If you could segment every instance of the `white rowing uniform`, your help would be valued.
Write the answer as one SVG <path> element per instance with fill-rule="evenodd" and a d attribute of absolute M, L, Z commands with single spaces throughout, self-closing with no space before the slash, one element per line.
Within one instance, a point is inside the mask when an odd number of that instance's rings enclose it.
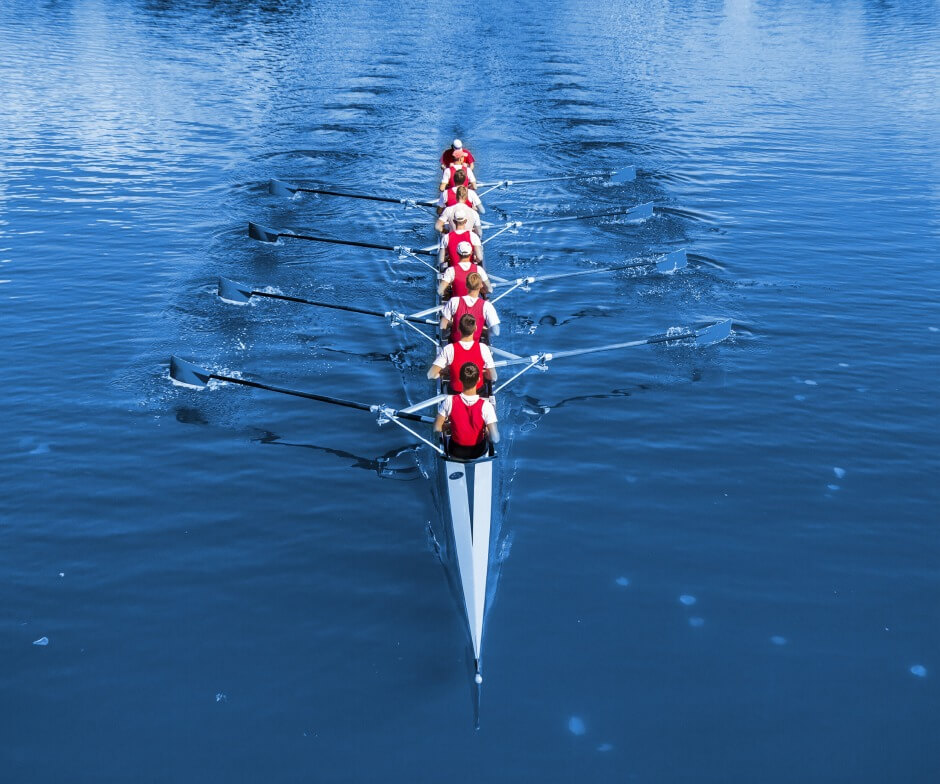
<path fill-rule="evenodd" d="M 467 220 L 464 226 L 469 228 L 473 232 L 478 235 L 482 234 L 482 223 L 479 214 L 476 210 L 467 207 L 466 205 L 458 204 L 444 209 L 439 218 L 444 224 L 444 233 L 448 233 L 453 230 L 453 216 L 455 211 L 459 208 L 466 214 Z"/>
<path fill-rule="evenodd" d="M 470 260 L 466 262 L 460 262 L 455 266 L 449 266 L 444 272 L 441 279 L 449 284 L 453 284 L 456 273 L 456 266 L 458 266 L 465 272 L 469 270 L 475 263 L 472 256 Z M 483 266 L 476 263 L 476 271 L 481 277 L 484 283 L 489 287 L 489 278 Z"/>
<path fill-rule="evenodd" d="M 453 343 L 446 343 L 441 350 L 432 364 L 442 369 L 449 367 L 453 364 L 455 351 Z M 484 370 L 493 368 L 494 362 L 492 354 L 489 347 L 485 344 L 481 343 L 480 348 L 483 360 L 483 366 Z M 475 341 L 471 338 L 460 341 L 461 345 L 466 349 L 470 349 Z"/>
<path fill-rule="evenodd" d="M 484 398 L 481 413 L 485 425 L 489 425 L 494 424 L 498 421 L 495 408 L 489 399 Z M 454 396 L 449 395 L 439 404 L 438 411 L 439 415 L 449 418 L 451 413 L 452 400 Z M 467 406 L 473 406 L 480 399 L 478 395 L 469 396 L 461 392 L 460 396 Z"/>
<path fill-rule="evenodd" d="M 456 188 L 451 188 L 440 193 L 438 204 L 439 208 L 447 208 L 448 199 L 456 201 Z M 470 203 L 470 207 L 480 212 L 482 211 L 482 202 L 475 190 L 468 189 L 468 200 Z"/>
<path fill-rule="evenodd" d="M 472 308 L 480 298 L 468 295 L 462 297 L 454 297 L 449 300 L 442 311 L 442 317 L 446 318 L 452 323 L 456 314 L 461 298 L 467 307 Z M 483 307 L 483 314 L 486 327 L 491 328 L 499 324 L 500 320 L 492 303 L 485 299 Z"/>

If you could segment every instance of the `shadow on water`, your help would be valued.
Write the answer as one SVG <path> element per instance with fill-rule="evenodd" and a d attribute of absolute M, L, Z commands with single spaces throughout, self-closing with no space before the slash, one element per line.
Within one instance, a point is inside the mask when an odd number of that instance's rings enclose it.
<path fill-rule="evenodd" d="M 389 464 L 403 455 L 414 455 L 423 445 L 419 443 L 408 445 L 391 450 L 379 456 L 371 458 L 359 456 L 347 451 L 317 445 L 282 441 L 279 435 L 269 431 L 264 431 L 250 440 L 264 444 L 314 450 L 352 461 L 348 466 L 376 473 L 379 478 L 403 481 L 412 481 L 423 477 L 421 470 L 412 457 L 412 465 L 405 467 L 394 467 Z"/>

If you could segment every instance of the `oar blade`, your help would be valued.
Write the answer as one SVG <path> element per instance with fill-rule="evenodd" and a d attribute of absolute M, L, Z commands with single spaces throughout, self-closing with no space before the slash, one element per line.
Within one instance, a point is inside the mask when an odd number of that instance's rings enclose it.
<path fill-rule="evenodd" d="M 638 205 L 630 209 L 625 213 L 624 217 L 628 220 L 634 221 L 639 220 L 643 220 L 653 217 L 654 202 L 649 202 Z"/>
<path fill-rule="evenodd" d="M 171 356 L 170 363 L 170 377 L 175 384 L 198 389 L 204 389 L 207 385 L 211 377 L 210 371 L 194 364 L 181 359 L 176 356 Z"/>
<path fill-rule="evenodd" d="M 635 181 L 636 177 L 636 166 L 631 165 L 614 172 L 610 177 L 610 182 L 616 184 L 621 184 Z"/>
<path fill-rule="evenodd" d="M 280 234 L 274 230 L 249 221 L 248 226 L 249 237 L 261 242 L 274 243 L 278 241 Z"/>
<path fill-rule="evenodd" d="M 701 346 L 711 345 L 722 341 L 728 338 L 731 334 L 733 323 L 732 319 L 727 319 L 711 325 L 702 329 L 696 330 L 695 335 L 696 345 Z"/>
<path fill-rule="evenodd" d="M 283 181 L 275 179 L 271 179 L 269 183 L 269 191 L 271 195 L 289 198 L 295 195 L 298 189 Z"/>
<path fill-rule="evenodd" d="M 668 253 L 664 258 L 657 261 L 655 265 L 658 272 L 666 274 L 671 273 L 686 267 L 688 262 L 686 248 Z"/>
<path fill-rule="evenodd" d="M 220 276 L 218 280 L 218 296 L 224 301 L 228 303 L 241 305 L 248 304 L 252 295 L 252 290 L 248 287 L 226 278 Z"/>

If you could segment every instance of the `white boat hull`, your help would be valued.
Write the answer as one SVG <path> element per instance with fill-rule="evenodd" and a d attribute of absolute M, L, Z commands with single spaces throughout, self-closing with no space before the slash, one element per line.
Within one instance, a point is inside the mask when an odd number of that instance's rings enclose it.
<path fill-rule="evenodd" d="M 480 666 L 489 564 L 493 487 L 493 460 L 485 458 L 475 462 L 461 462 L 441 459 L 448 510 L 451 521 L 457 562 L 477 673 L 480 674 Z"/>

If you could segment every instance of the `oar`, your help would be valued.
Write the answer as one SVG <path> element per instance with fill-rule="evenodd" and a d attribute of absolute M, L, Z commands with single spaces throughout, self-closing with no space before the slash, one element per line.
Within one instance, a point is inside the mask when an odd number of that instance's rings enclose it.
<path fill-rule="evenodd" d="M 404 246 L 393 246 L 371 243 L 300 234 L 292 232 L 281 232 L 249 221 L 248 226 L 249 237 L 262 242 L 275 243 L 281 237 L 349 246 L 359 247 L 403 253 L 416 254 L 428 256 L 437 256 L 436 252 L 426 249 L 414 249 Z"/>
<path fill-rule="evenodd" d="M 336 405 L 375 413 L 377 412 L 418 422 L 433 423 L 434 419 L 428 416 L 423 416 L 407 412 L 389 411 L 383 407 L 309 392 L 280 387 L 215 373 L 172 355 L 170 366 L 170 376 L 176 383 L 195 388 L 204 389 L 212 379 L 234 384 L 255 388 Z"/>
<path fill-rule="evenodd" d="M 622 265 L 537 276 L 532 276 L 493 283 L 495 289 L 504 286 L 510 287 L 491 300 L 493 304 L 515 289 L 533 283 L 579 276 L 610 272 L 649 266 L 653 264 L 659 273 L 670 273 L 687 267 L 687 253 L 685 249 L 681 249 L 669 253 L 661 259 L 654 261 L 637 261 Z"/>
<path fill-rule="evenodd" d="M 403 323 L 436 346 L 440 346 L 439 342 L 433 337 L 413 324 L 420 324 L 436 326 L 439 321 L 422 318 L 418 315 L 407 315 L 401 312 L 372 310 L 351 306 L 310 300 L 294 296 L 271 293 L 252 289 L 229 279 L 220 276 L 219 281 L 218 295 L 224 301 L 234 304 L 247 304 L 253 296 L 280 300 L 312 306 L 332 309 L 378 317 L 388 320 L 393 327 Z"/>
<path fill-rule="evenodd" d="M 487 188 L 488 192 L 499 187 L 509 187 L 515 185 L 530 184 L 570 180 L 606 177 L 614 184 L 621 184 L 636 180 L 636 167 L 632 165 L 613 171 L 588 173 L 541 178 L 514 180 L 504 180 L 492 183 L 478 183 L 477 188 Z M 485 195 L 481 193 L 477 195 Z"/>
<path fill-rule="evenodd" d="M 391 311 L 387 312 L 367 309 L 346 305 L 316 301 L 294 296 L 279 294 L 256 290 L 226 278 L 219 276 L 218 296 L 224 301 L 236 304 L 247 304 L 252 297 L 259 297 L 285 301 L 307 305 L 385 318 L 391 318 L 429 325 L 436 325 L 439 321 L 419 318 Z"/>
<path fill-rule="evenodd" d="M 502 367 L 522 364 L 526 366 L 494 390 L 494 394 L 502 389 L 529 369 L 537 366 L 544 368 L 549 361 L 591 353 L 603 352 L 638 346 L 675 342 L 693 339 L 696 346 L 706 346 L 723 341 L 730 336 L 732 328 L 732 319 L 726 319 L 698 329 L 688 327 L 677 333 L 668 333 L 631 341 L 552 353 L 545 352 L 527 357 L 505 359 L 494 362 L 494 367 Z"/>
<path fill-rule="evenodd" d="M 430 207 L 437 206 L 437 201 L 419 201 L 408 198 L 397 198 L 355 193 L 335 191 L 331 190 L 297 186 L 275 179 L 270 179 L 269 190 L 272 195 L 284 197 L 289 197 L 298 192 L 309 193 L 396 204 L 401 204 L 407 206 L 425 206 Z"/>
<path fill-rule="evenodd" d="M 654 202 L 649 202 L 627 208 L 609 212 L 570 216 L 562 216 L 532 220 L 507 222 L 501 229 L 483 241 L 484 244 L 510 229 L 546 224 L 551 224 L 559 222 L 617 216 L 629 216 L 631 220 L 643 220 L 653 216 Z"/>

